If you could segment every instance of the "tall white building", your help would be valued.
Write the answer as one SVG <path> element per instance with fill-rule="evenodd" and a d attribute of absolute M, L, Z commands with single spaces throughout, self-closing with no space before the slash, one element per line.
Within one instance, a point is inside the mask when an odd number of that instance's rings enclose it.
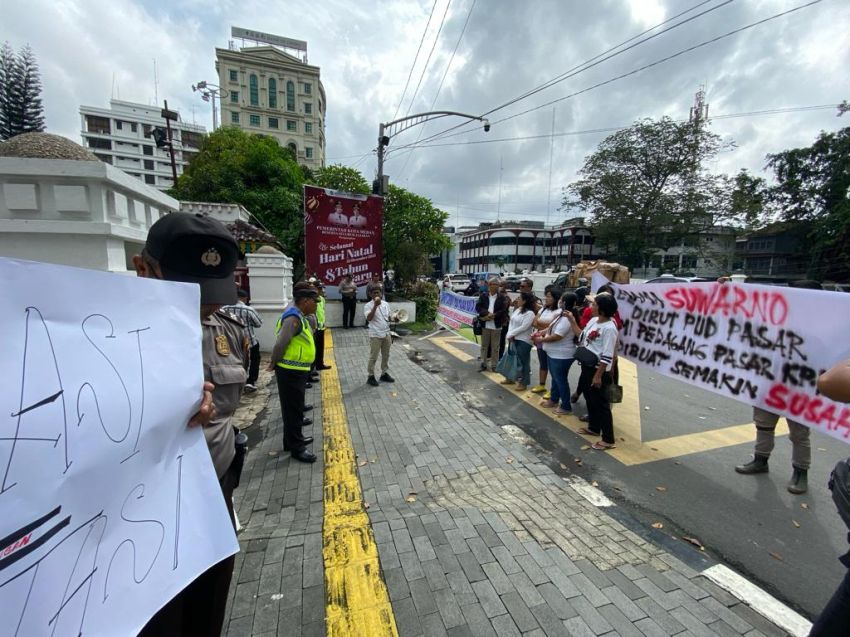
<path fill-rule="evenodd" d="M 237 47 L 232 41 L 229 49 L 216 48 L 216 67 L 222 92 L 221 99 L 221 124 L 272 137 L 282 146 L 290 148 L 294 153 L 298 162 L 310 168 L 319 168 L 325 166 L 325 120 L 327 103 L 324 88 L 320 79 L 320 68 L 306 63 L 306 42 L 242 29 L 233 28 L 234 37 L 273 44 L 268 46 Z M 287 52 L 283 48 L 303 53 L 303 59 Z"/>
<path fill-rule="evenodd" d="M 162 107 L 122 101 L 113 99 L 108 109 L 90 106 L 80 106 L 82 144 L 103 161 L 112 165 L 154 187 L 164 190 L 173 187 L 173 178 L 168 148 L 157 148 L 152 133 L 155 127 L 166 129 L 166 123 L 162 116 Z M 188 123 L 179 119 L 170 122 L 178 177 L 184 168 L 198 151 L 206 130 L 203 126 Z"/>

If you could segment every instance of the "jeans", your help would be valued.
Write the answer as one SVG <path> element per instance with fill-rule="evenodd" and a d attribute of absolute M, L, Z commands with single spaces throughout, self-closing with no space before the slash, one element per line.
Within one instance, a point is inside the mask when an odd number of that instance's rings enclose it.
<path fill-rule="evenodd" d="M 561 409 L 565 411 L 572 411 L 570 399 L 570 389 L 568 377 L 568 372 L 574 361 L 573 358 L 566 359 L 556 358 L 549 356 L 548 359 L 549 373 L 552 381 L 551 386 L 550 400 L 553 402 L 560 402 Z"/>
<path fill-rule="evenodd" d="M 513 342 L 513 346 L 516 352 L 520 367 L 519 382 L 526 387 L 530 384 L 530 366 L 531 344 L 524 341 L 514 340 Z"/>
<path fill-rule="evenodd" d="M 809 637 L 841 637 L 846 636 L 850 625 L 850 570 L 849 568 L 841 583 L 812 627 Z"/>
<path fill-rule="evenodd" d="M 344 328 L 354 327 L 354 319 L 356 312 L 357 301 L 355 297 L 348 297 L 342 296 L 343 313 L 342 320 Z"/>
<path fill-rule="evenodd" d="M 580 383 L 584 386 L 584 394 L 587 405 L 589 418 L 587 429 L 597 434 L 601 433 L 602 439 L 605 443 L 614 444 L 613 418 L 610 405 L 605 392 L 605 386 L 613 383 L 609 372 L 603 372 L 601 386 L 597 388 L 592 386 L 592 381 L 597 369 L 589 366 L 582 366 Z"/>

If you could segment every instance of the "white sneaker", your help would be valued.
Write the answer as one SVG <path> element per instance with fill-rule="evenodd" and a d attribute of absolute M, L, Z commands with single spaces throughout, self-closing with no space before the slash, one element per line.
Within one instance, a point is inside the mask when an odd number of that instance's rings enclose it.
<path fill-rule="evenodd" d="M 252 393 L 257 391 L 257 387 L 255 385 L 251 384 L 247 384 L 243 387 L 247 393 Z"/>

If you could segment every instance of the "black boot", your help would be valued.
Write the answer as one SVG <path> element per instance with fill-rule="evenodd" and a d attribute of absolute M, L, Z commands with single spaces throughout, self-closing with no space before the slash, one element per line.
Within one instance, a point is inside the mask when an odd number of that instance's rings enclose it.
<path fill-rule="evenodd" d="M 750 474 L 765 473 L 769 472 L 768 461 L 769 456 L 754 454 L 753 460 L 745 464 L 736 466 L 735 471 L 742 474 Z"/>
<path fill-rule="evenodd" d="M 792 476 L 787 485 L 787 490 L 791 493 L 797 495 L 806 493 L 808 488 L 807 481 L 807 470 L 793 467 L 793 471 Z"/>

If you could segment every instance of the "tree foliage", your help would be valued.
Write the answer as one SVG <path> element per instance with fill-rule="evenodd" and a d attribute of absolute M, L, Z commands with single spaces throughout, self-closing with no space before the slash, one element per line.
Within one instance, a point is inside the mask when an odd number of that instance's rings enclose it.
<path fill-rule="evenodd" d="M 783 221 L 810 225 L 807 250 L 811 258 L 808 276 L 816 278 L 833 278 L 840 280 L 850 278 L 850 175 L 850 126 L 831 133 L 822 132 L 811 146 L 787 150 L 779 153 L 768 155 L 768 167 L 773 170 L 776 182 L 770 193 L 771 199 Z"/>
<path fill-rule="evenodd" d="M 272 138 L 248 133 L 229 127 L 222 127 L 205 138 L 198 154 L 186 168 L 169 194 L 179 199 L 190 201 L 237 203 L 248 209 L 267 230 L 279 238 L 286 252 L 298 265 L 303 259 L 303 236 L 302 189 L 304 177 L 301 169 L 289 151 Z"/>
<path fill-rule="evenodd" d="M 368 195 L 370 191 L 369 185 L 361 173 L 355 169 L 342 165 L 337 164 L 317 169 L 313 172 L 311 184 L 322 187 L 347 192 L 364 195 Z"/>
<path fill-rule="evenodd" d="M 32 49 L 27 45 L 16 55 L 10 45 L 6 42 L 0 50 L 0 140 L 4 140 L 23 133 L 43 131 L 45 128 L 41 96 L 42 88 L 38 66 Z"/>
<path fill-rule="evenodd" d="M 394 269 L 398 278 L 404 281 L 410 281 L 418 274 L 431 272 L 428 257 L 450 247 L 450 240 L 441 232 L 449 214 L 435 207 L 429 199 L 410 192 L 403 188 L 391 184 L 384 202 L 384 221 L 383 228 L 384 260 L 388 268 Z"/>
<path fill-rule="evenodd" d="M 732 212 L 729 178 L 711 174 L 702 165 L 715 156 L 724 146 L 719 137 L 702 127 L 665 118 L 657 121 L 646 119 L 611 135 L 587 158 L 580 172 L 581 178 L 566 189 L 563 207 L 577 205 L 591 214 L 591 225 L 598 244 L 605 245 L 629 266 L 645 266 L 656 250 L 678 245 L 682 239 L 727 219 Z"/>

